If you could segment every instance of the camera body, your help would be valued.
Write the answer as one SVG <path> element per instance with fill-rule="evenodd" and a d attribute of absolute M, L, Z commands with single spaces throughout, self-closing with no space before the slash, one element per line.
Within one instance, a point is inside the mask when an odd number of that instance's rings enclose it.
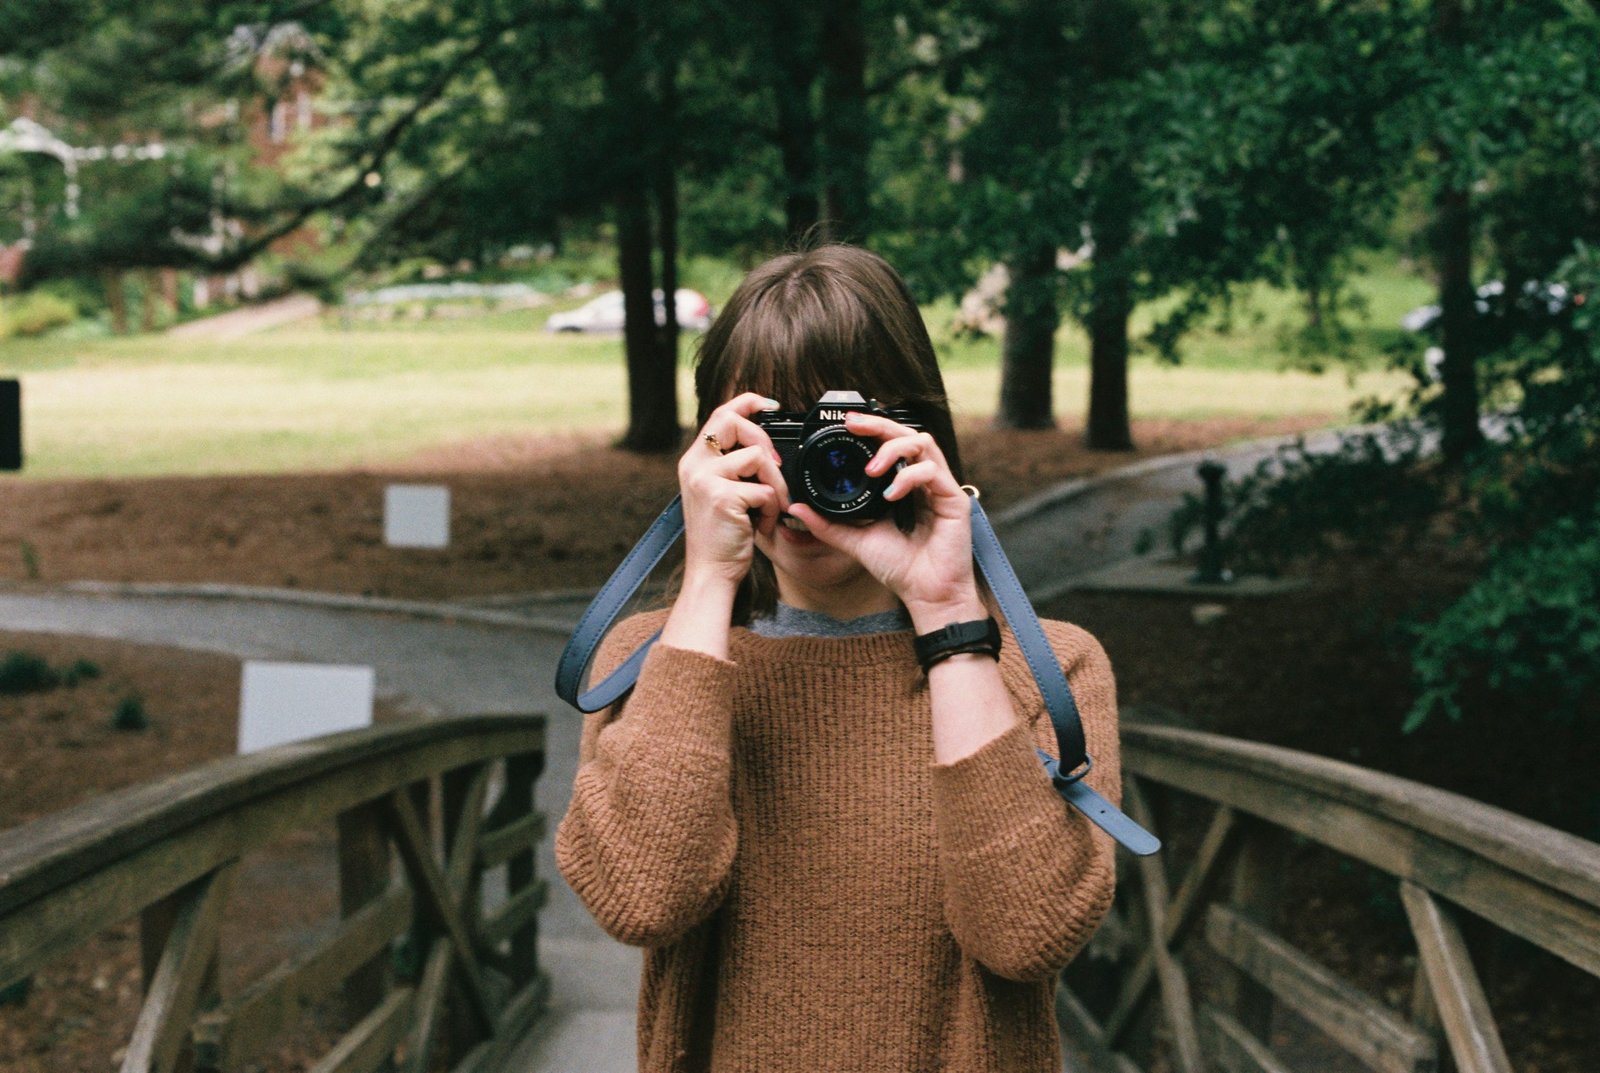
<path fill-rule="evenodd" d="M 908 497 L 892 504 L 882 496 L 903 464 L 899 463 L 880 476 L 867 475 L 864 468 L 881 447 L 881 440 L 851 434 L 844 424 L 847 412 L 860 412 L 884 417 L 921 431 L 908 410 L 886 409 L 852 391 L 827 391 L 808 412 L 764 411 L 753 414 L 753 421 L 767 432 L 781 458 L 781 468 L 791 499 L 803 501 L 830 519 L 869 521 L 891 514 L 902 532 L 914 527 L 914 505 Z"/>

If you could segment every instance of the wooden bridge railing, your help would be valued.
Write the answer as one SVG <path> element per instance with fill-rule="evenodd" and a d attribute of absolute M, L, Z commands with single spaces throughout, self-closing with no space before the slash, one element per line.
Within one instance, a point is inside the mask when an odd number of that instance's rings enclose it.
<path fill-rule="evenodd" d="M 315 1065 L 316 1073 L 354 1073 L 385 1068 L 397 1055 L 412 1073 L 433 1069 L 447 1051 L 455 1073 L 498 1069 L 505 1052 L 538 1019 L 549 985 L 537 962 L 537 913 L 547 889 L 535 876 L 535 849 L 544 834 L 544 818 L 533 810 L 533 787 L 544 765 L 544 718 L 534 716 L 475 716 L 386 725 L 219 761 L 170 778 L 121 790 L 0 835 L 0 991 L 122 921 L 139 918 L 146 993 L 121 1066 L 123 1073 L 241 1069 L 277 1042 L 303 1004 L 343 992 L 353 1025 Z M 313 949 L 298 953 L 232 994 L 219 993 L 219 931 L 231 894 L 237 910 L 248 911 L 249 889 L 229 890 L 242 856 L 322 824 L 338 828 L 340 920 L 332 935 Z M 507 896 L 490 912 L 482 909 L 484 875 L 504 867 Z M 395 948 L 403 943 L 416 955 L 414 972 L 396 971 Z"/>
<path fill-rule="evenodd" d="M 1110 971 L 1090 953 L 1066 972 L 1056 1003 L 1065 1034 L 1094 1072 L 1134 1073 L 1136 1053 L 1182 1073 L 1273 1073 L 1294 1068 L 1331 1069 L 1335 1060 L 1381 1073 L 1424 1073 L 1437 1069 L 1508 1073 L 1512 1067 L 1456 916 L 1459 908 L 1488 923 L 1472 925 L 1518 937 L 1600 977 L 1600 846 L 1458 795 L 1354 766 L 1289 750 L 1186 730 L 1128 724 L 1124 727 L 1125 804 L 1136 818 L 1159 831 L 1182 809 L 1204 833 L 1180 853 L 1181 874 L 1169 877 L 1170 854 L 1136 860 L 1123 856 L 1117 910 L 1096 942 L 1114 948 Z M 1390 877 L 1415 944 L 1416 967 L 1408 1010 L 1393 1009 L 1340 977 L 1272 931 L 1283 911 L 1283 882 L 1295 838 L 1319 845 Z M 1294 1061 L 1268 1047 L 1274 1008 L 1290 1010 L 1316 1030 L 1335 1058 Z"/>

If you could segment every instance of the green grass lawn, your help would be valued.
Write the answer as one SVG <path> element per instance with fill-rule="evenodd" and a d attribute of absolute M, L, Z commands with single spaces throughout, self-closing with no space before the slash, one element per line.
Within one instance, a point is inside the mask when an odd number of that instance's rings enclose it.
<path fill-rule="evenodd" d="M 341 326 L 336 316 L 227 343 L 158 337 L 87 340 L 9 340 L 0 342 L 0 376 L 20 376 L 24 383 L 26 474 L 37 477 L 274 472 L 345 468 L 396 462 L 429 447 L 482 437 L 623 428 L 626 387 L 619 339 L 546 334 L 541 324 L 553 307 L 462 318 Z M 1130 392 L 1134 417 L 1198 418 L 1222 415 L 1343 414 L 1356 398 L 1402 392 L 1406 378 L 1382 369 L 1380 352 L 1401 312 L 1428 299 L 1427 286 L 1389 266 L 1362 281 L 1372 318 L 1354 334 L 1354 365 L 1319 375 L 1284 368 L 1284 326 L 1295 314 L 1291 297 L 1264 290 L 1254 293 L 1229 333 L 1209 328 L 1191 336 L 1179 367 L 1142 355 L 1133 362 Z M 951 305 L 935 305 L 926 310 L 958 413 L 979 417 L 992 414 L 998 394 L 998 342 L 955 340 L 947 329 Z M 1055 406 L 1064 422 L 1079 421 L 1087 394 L 1086 340 L 1074 327 L 1060 331 Z M 692 398 L 686 358 L 679 403 L 687 420 Z"/>

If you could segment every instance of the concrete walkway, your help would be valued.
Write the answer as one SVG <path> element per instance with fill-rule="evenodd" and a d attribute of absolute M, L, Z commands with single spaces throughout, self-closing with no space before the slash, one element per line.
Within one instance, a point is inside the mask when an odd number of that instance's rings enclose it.
<path fill-rule="evenodd" d="M 538 807 L 555 823 L 564 814 L 575 771 L 581 717 L 554 696 L 552 672 L 567 633 L 588 601 L 583 594 L 521 596 L 494 600 L 491 611 L 482 606 L 401 604 L 215 586 L 94 586 L 48 592 L 0 592 L 0 624 L 8 629 L 94 636 L 206 650 L 243 658 L 367 664 L 375 668 L 379 694 L 416 714 L 437 716 L 486 712 L 543 712 L 549 715 L 548 765 L 538 784 Z M 539 871 L 551 880 L 551 899 L 541 918 L 541 958 L 553 981 L 552 1008 L 543 1028 L 521 1048 L 505 1073 L 621 1073 L 634 1070 L 633 1019 L 640 958 L 638 952 L 617 944 L 601 933 L 556 873 L 550 839 L 541 848 Z M 1141 528 L 1160 529 L 1184 492 L 1199 490 L 1196 455 L 1152 460 L 1115 473 L 1062 486 L 992 518 L 1020 578 L 1037 601 L 1070 589 L 1074 579 L 1130 557 Z M 1274 440 L 1227 450 L 1218 456 L 1237 475 L 1274 451 Z"/>
<path fill-rule="evenodd" d="M 321 311 L 322 303 L 309 294 L 291 294 L 280 298 L 187 322 L 169 329 L 166 334 L 171 338 L 182 338 L 229 341 L 312 317 Z"/>

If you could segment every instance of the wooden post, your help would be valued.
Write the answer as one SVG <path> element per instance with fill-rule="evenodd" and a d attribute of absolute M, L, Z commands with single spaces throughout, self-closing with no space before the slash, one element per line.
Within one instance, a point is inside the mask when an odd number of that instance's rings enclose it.
<path fill-rule="evenodd" d="M 1269 929 L 1275 929 L 1283 892 L 1283 878 L 1289 841 L 1282 831 L 1259 820 L 1245 819 L 1242 824 L 1241 843 L 1234 863 L 1229 904 L 1240 914 Z M 1270 991 L 1236 970 L 1230 970 L 1223 981 L 1222 998 L 1227 1008 L 1246 1031 L 1269 1044 L 1274 999 Z"/>
<path fill-rule="evenodd" d="M 337 821 L 340 909 L 341 917 L 347 919 L 386 892 L 391 880 L 391 851 L 381 802 L 369 802 L 340 814 Z M 389 958 L 380 954 L 353 972 L 344 983 L 344 997 L 351 1023 L 359 1022 L 381 1002 L 389 987 Z"/>
<path fill-rule="evenodd" d="M 543 769 L 544 760 L 542 752 L 508 758 L 506 762 L 506 799 L 510 804 L 508 819 L 513 821 L 532 814 L 534 810 L 534 793 L 536 782 Z M 513 933 L 510 948 L 512 979 L 519 988 L 533 979 L 539 972 L 537 953 L 538 921 L 535 913 L 526 925 Z M 536 856 L 532 847 L 510 858 L 507 864 L 508 897 L 513 897 L 536 882 Z"/>
<path fill-rule="evenodd" d="M 442 859 L 447 866 L 461 841 L 465 824 L 472 822 L 466 813 L 477 766 L 473 765 L 445 772 L 440 779 Z M 458 979 L 452 981 L 446 1015 L 447 1047 L 452 1062 L 460 1061 L 483 1038 L 467 1004 Z M 472 867 L 461 889 L 451 891 L 457 896 L 463 924 L 474 935 L 479 924 L 481 899 L 477 867 Z"/>
<path fill-rule="evenodd" d="M 218 999 L 218 945 L 222 917 L 234 865 L 230 863 L 159 900 L 141 913 L 141 951 L 145 999 L 122 1064 L 123 1073 L 188 1073 L 197 1067 L 191 1027 L 197 1012 L 216 1006 Z"/>

